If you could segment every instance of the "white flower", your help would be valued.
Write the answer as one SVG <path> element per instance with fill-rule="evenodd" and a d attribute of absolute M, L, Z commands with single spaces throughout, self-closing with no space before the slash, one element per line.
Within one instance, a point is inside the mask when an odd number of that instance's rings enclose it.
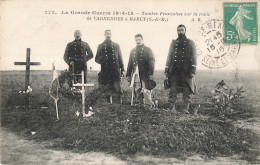
<path fill-rule="evenodd" d="M 79 111 L 77 111 L 76 114 L 77 118 L 80 114 Z"/>
<path fill-rule="evenodd" d="M 28 85 L 26 93 L 28 93 L 32 92 L 32 88 L 29 86 Z"/>
<path fill-rule="evenodd" d="M 90 110 L 87 114 L 83 114 L 83 117 L 89 117 L 93 115 L 94 113 L 91 111 Z"/>
<path fill-rule="evenodd" d="M 154 101 L 155 106 L 158 106 L 159 105 L 159 101 L 157 100 Z"/>

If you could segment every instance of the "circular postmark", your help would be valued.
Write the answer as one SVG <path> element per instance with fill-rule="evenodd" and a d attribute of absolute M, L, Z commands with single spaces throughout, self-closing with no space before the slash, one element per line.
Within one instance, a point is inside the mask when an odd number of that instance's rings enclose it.
<path fill-rule="evenodd" d="M 240 42 L 237 43 L 237 37 L 232 43 L 232 39 L 230 43 L 231 44 L 225 44 L 224 40 L 223 29 L 223 20 L 213 19 L 207 21 L 201 25 L 200 29 L 198 32 L 198 36 L 195 41 L 196 41 L 197 52 L 199 61 L 205 66 L 211 68 L 221 68 L 226 66 L 234 61 L 240 49 Z M 228 28 L 232 28 L 232 30 L 236 30 L 230 25 L 228 25 Z"/>

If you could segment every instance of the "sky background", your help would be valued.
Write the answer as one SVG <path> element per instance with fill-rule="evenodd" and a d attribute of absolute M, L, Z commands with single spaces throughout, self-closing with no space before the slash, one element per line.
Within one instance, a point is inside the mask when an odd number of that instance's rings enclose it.
<path fill-rule="evenodd" d="M 74 40 L 73 32 L 78 29 L 82 31 L 82 40 L 88 42 L 95 56 L 98 45 L 104 41 L 104 30 L 111 29 L 112 33 L 112 40 L 120 45 L 126 70 L 128 61 L 130 50 L 135 47 L 134 34 L 141 33 L 144 37 L 144 43 L 154 51 L 156 62 L 155 69 L 158 70 L 164 69 L 169 48 L 172 39 L 177 39 L 177 34 L 176 27 L 180 24 L 186 25 L 187 29 L 186 36 L 194 41 L 197 37 L 197 33 L 201 25 L 208 20 L 213 19 L 223 19 L 222 6 L 222 1 L 218 0 L 168 1 L 123 1 L 116 0 L 110 1 L 51 1 L 11 0 L 9 1 L 0 1 L 0 11 L 1 17 L 0 28 L 1 32 L 0 37 L 0 70 L 24 70 L 26 66 L 15 66 L 14 61 L 25 61 L 26 55 L 26 48 L 31 48 L 31 62 L 41 62 L 41 66 L 32 66 L 31 70 L 50 70 L 52 67 L 52 62 L 55 62 L 56 68 L 60 70 L 66 69 L 67 65 L 63 60 L 64 51 L 67 43 Z M 89 21 L 86 19 L 88 15 L 62 15 L 60 11 L 73 11 L 132 11 L 140 13 L 144 12 L 157 12 L 208 13 L 211 15 L 198 17 L 188 16 L 174 16 L 170 17 L 166 16 L 170 20 L 167 22 L 147 22 Z M 233 70 L 237 67 L 242 70 L 259 70 L 260 62 L 260 46 L 259 45 L 242 45 L 236 60 L 225 67 L 221 68 L 223 70 Z M 95 70 L 99 70 L 100 66 L 92 58 L 87 64 Z M 198 60 L 198 70 L 206 70 L 210 68 L 204 66 Z M 54 11 L 58 14 L 52 15 L 45 14 L 45 11 Z M 192 18 L 196 19 L 200 17 L 201 21 L 191 22 Z"/>

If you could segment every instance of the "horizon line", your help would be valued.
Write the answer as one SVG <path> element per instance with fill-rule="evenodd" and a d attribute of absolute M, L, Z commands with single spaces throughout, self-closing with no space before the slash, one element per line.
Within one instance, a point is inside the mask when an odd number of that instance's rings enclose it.
<path fill-rule="evenodd" d="M 236 70 L 229 69 L 213 68 L 210 68 L 206 69 L 198 70 L 195 72 L 202 71 L 234 71 Z M 237 71 L 260 71 L 260 69 L 240 69 Z M 0 72 L 5 71 L 27 71 L 25 70 L 16 69 L 12 70 L 0 70 Z M 52 71 L 52 69 L 48 69 L 44 70 L 40 69 L 41 70 L 29 70 L 32 71 Z M 164 69 L 155 69 L 157 70 L 153 70 L 156 71 L 164 71 Z M 57 71 L 64 71 L 66 70 L 57 69 Z M 99 70 L 90 70 L 93 71 L 97 72 L 95 71 L 101 71 Z M 88 71 L 90 71 L 89 69 Z"/>

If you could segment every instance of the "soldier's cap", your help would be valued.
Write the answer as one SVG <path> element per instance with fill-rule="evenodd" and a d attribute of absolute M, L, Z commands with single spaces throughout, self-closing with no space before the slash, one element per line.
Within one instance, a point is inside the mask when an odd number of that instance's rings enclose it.
<path fill-rule="evenodd" d="M 186 26 L 182 24 L 180 24 L 177 28 L 177 29 L 181 27 L 185 27 L 184 28 L 186 32 Z"/>
<path fill-rule="evenodd" d="M 151 90 L 156 87 L 156 82 L 153 80 L 148 80 L 145 84 L 146 89 Z"/>

